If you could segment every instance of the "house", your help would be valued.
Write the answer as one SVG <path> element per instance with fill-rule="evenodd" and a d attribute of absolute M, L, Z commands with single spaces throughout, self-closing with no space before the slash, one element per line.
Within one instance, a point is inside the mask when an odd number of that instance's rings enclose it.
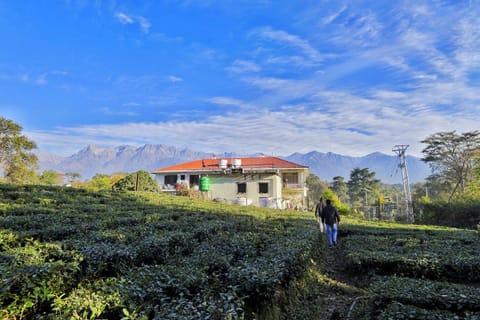
<path fill-rule="evenodd" d="M 284 209 L 291 208 L 307 208 L 306 198 L 307 194 L 306 180 L 309 173 L 308 167 L 275 157 L 247 157 L 245 158 L 218 158 L 202 159 L 158 169 L 151 171 L 163 192 L 175 192 L 181 188 L 199 190 L 204 198 L 229 203 Z"/>

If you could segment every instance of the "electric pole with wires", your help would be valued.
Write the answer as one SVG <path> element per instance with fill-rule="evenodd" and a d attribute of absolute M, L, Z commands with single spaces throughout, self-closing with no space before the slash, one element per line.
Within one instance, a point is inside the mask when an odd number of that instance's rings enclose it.
<path fill-rule="evenodd" d="M 396 153 L 399 157 L 399 166 L 401 170 L 402 177 L 403 191 L 405 206 L 406 217 L 408 222 L 413 223 L 414 221 L 412 203 L 408 173 L 407 166 L 405 158 L 405 153 L 409 145 L 395 145 L 392 151 Z"/>

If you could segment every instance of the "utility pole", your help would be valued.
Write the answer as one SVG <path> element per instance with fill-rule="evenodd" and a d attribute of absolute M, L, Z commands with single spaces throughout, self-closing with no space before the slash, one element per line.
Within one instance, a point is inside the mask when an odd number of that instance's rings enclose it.
<path fill-rule="evenodd" d="M 399 157 L 400 162 L 399 165 L 402 175 L 402 179 L 404 199 L 406 207 L 406 214 L 408 222 L 413 222 L 413 211 L 411 207 L 412 200 L 411 196 L 409 180 L 408 175 L 407 166 L 405 158 L 405 153 L 409 145 L 395 145 L 392 151 L 396 153 Z"/>

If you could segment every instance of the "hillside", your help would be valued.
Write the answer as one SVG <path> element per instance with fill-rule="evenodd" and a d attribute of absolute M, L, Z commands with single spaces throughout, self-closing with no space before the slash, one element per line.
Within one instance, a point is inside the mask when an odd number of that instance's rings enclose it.
<path fill-rule="evenodd" d="M 311 212 L 283 211 L 227 205 L 181 197 L 142 193 L 96 193 L 70 188 L 0 185 L 0 279 L 2 286 L 0 293 L 0 318 L 91 319 L 303 319 L 477 319 L 480 315 L 480 244 L 478 232 L 450 228 L 363 221 L 343 216 L 337 247 L 328 250 Z"/>
<path fill-rule="evenodd" d="M 91 145 L 68 157 L 61 157 L 38 151 L 40 170 L 54 170 L 58 172 L 79 172 L 84 179 L 88 179 L 97 173 L 110 174 L 120 172 L 133 172 L 139 170 L 151 170 L 193 160 L 212 157 L 211 153 L 195 151 L 186 148 L 182 149 L 171 146 L 161 145 L 145 145 L 141 147 L 127 146 L 121 146 L 114 148 L 100 147 Z M 378 152 L 361 157 L 353 157 L 330 153 L 324 153 L 313 151 L 305 154 L 295 153 L 281 158 L 308 166 L 313 174 L 318 175 L 323 181 L 330 181 L 336 176 L 343 176 L 347 181 L 351 171 L 354 167 L 367 168 L 376 173 L 376 177 L 386 183 L 392 184 L 401 183 L 401 174 L 398 168 L 398 157 L 394 155 L 386 155 Z M 422 181 L 431 173 L 428 166 L 419 159 L 411 156 L 407 156 L 407 164 L 411 183 Z M 238 156 L 233 153 L 225 153 L 216 157 L 233 157 Z"/>

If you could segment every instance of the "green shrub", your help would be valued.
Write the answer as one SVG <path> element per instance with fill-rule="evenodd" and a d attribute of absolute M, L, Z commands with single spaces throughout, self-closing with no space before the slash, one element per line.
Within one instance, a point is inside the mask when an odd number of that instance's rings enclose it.
<path fill-rule="evenodd" d="M 428 203 L 423 203 L 418 206 L 423 211 L 422 215 L 417 219 L 417 223 L 440 225 L 464 228 L 475 229 L 480 220 L 480 201 L 476 200 L 471 200 L 467 201 L 457 201 L 450 203 L 443 201 L 439 201 Z"/>
<path fill-rule="evenodd" d="M 0 271 L 2 287 L 0 291 L 0 318 L 91 319 L 153 319 L 233 319 L 254 318 L 273 304 L 275 293 L 288 286 L 289 282 L 303 272 L 318 235 L 318 229 L 310 213 L 290 212 L 260 208 L 236 206 L 148 192 L 95 192 L 73 188 L 28 186 L 15 188 L 0 186 L 0 193 L 14 195 L 15 200 L 0 197 Z"/>
<path fill-rule="evenodd" d="M 139 191 L 158 192 L 159 188 L 158 183 L 152 178 L 148 172 L 142 170 L 135 173 L 130 174 L 116 182 L 111 188 L 115 191 Z M 138 190 L 135 189 L 138 188 Z"/>
<path fill-rule="evenodd" d="M 416 279 L 401 277 L 381 277 L 375 279 L 369 288 L 369 292 L 368 313 L 370 318 L 387 319 L 473 319 L 470 315 L 480 315 L 480 289 L 473 287 L 445 282 L 439 282 L 420 279 Z"/>

